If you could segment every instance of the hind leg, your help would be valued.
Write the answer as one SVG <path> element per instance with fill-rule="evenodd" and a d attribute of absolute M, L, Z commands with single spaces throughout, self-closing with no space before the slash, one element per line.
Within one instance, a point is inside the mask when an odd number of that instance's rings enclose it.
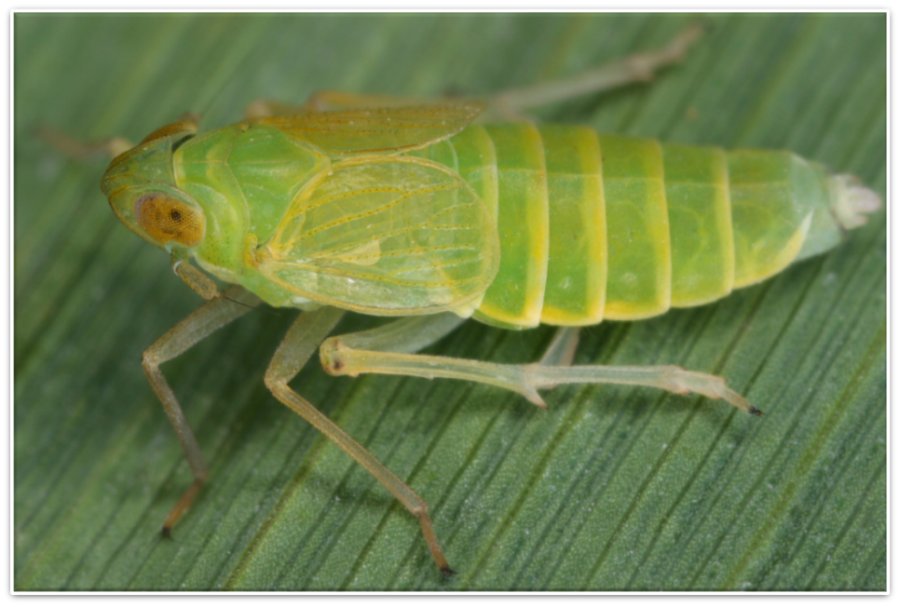
<path fill-rule="evenodd" d="M 539 362 L 531 364 L 501 364 L 483 361 L 418 354 L 413 354 L 423 336 L 432 332 L 442 335 L 444 320 L 440 317 L 417 317 L 394 322 L 372 330 L 328 338 L 320 347 L 320 356 L 324 369 L 331 374 L 353 376 L 368 373 L 434 378 L 450 378 L 486 384 L 517 392 L 537 406 L 547 407 L 538 391 L 565 384 L 622 384 L 657 388 L 678 394 L 698 394 L 714 399 L 722 399 L 738 409 L 756 415 L 762 414 L 742 396 L 727 386 L 723 378 L 674 366 L 646 366 L 566 365 L 574 351 L 574 331 L 561 333 Z"/>

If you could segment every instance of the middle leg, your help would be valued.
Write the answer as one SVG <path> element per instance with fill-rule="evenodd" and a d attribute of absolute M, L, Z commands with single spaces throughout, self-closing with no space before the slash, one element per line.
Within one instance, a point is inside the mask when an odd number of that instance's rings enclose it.
<path fill-rule="evenodd" d="M 324 308 L 313 312 L 301 314 L 289 330 L 276 352 L 265 374 L 265 384 L 277 399 L 309 423 L 374 476 L 419 522 L 421 531 L 436 564 L 444 574 L 452 573 L 435 534 L 426 502 L 370 452 L 287 384 L 299 372 L 313 354 L 317 345 L 325 338 L 338 322 L 343 312 L 333 308 Z M 443 318 L 444 322 L 432 325 L 430 329 L 410 338 L 406 343 L 419 347 L 424 347 L 456 326 L 460 320 L 453 324 L 453 319 Z"/>

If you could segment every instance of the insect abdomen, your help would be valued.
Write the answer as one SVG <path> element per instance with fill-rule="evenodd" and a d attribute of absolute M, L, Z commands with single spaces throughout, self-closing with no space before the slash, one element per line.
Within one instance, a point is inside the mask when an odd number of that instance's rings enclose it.
<path fill-rule="evenodd" d="M 839 242 L 841 234 L 840 210 L 862 194 L 869 205 L 875 194 L 851 185 L 847 176 L 828 176 L 823 168 L 788 152 L 745 150 L 726 152 L 719 148 L 661 144 L 656 140 L 600 135 L 587 127 L 515 125 L 472 127 L 450 140 L 462 175 L 496 207 L 501 256 L 499 271 L 475 314 L 481 321 L 506 327 L 528 328 L 541 323 L 557 325 L 592 325 L 604 319 L 633 320 L 662 314 L 671 307 L 695 306 L 718 299 L 735 289 L 769 278 L 795 260 L 827 250 Z M 467 142 L 470 151 L 464 153 L 457 142 Z M 496 176 L 491 177 L 491 161 L 496 167 Z M 485 146 L 485 134 L 494 147 Z M 470 142 L 481 141 L 476 151 Z"/>

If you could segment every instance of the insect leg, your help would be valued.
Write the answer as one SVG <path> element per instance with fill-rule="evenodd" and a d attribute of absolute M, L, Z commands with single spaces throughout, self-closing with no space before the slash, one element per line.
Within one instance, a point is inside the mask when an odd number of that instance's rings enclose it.
<path fill-rule="evenodd" d="M 265 375 L 265 384 L 276 398 L 312 425 L 369 472 L 419 521 L 422 533 L 435 562 L 443 573 L 448 574 L 452 571 L 438 543 L 427 509 L 427 503 L 373 455 L 308 401 L 293 390 L 288 383 L 302 368 L 313 354 L 315 349 L 339 321 L 342 314 L 340 310 L 333 308 L 324 308 L 313 312 L 301 314 L 291 327 L 275 353 Z"/>
<path fill-rule="evenodd" d="M 425 330 L 429 317 L 422 317 L 420 325 L 408 324 L 393 332 L 394 343 L 388 350 L 364 349 L 372 346 L 371 340 L 365 339 L 365 333 L 328 338 L 319 350 L 323 366 L 330 374 L 355 376 L 362 373 L 373 373 L 421 377 L 429 379 L 441 377 L 484 383 L 517 392 L 537 406 L 547 407 L 537 390 L 565 384 L 624 384 L 659 388 L 678 394 L 696 393 L 715 399 L 722 399 L 739 409 L 757 415 L 761 413 L 739 394 L 728 387 L 722 378 L 673 366 L 610 366 L 590 365 L 564 366 L 547 363 L 551 361 L 565 362 L 565 357 L 557 354 L 561 349 L 552 344 L 549 352 L 541 362 L 525 365 L 503 364 L 447 357 L 405 353 L 412 350 L 405 345 L 418 339 L 418 332 Z"/>
<path fill-rule="evenodd" d="M 162 530 L 164 535 L 169 535 L 172 528 L 189 508 L 208 476 L 208 470 L 195 437 L 178 401 L 159 367 L 163 363 L 176 357 L 220 328 L 243 315 L 258 303 L 242 290 L 236 288 L 227 290 L 224 295 L 207 302 L 169 330 L 144 351 L 142 361 L 143 368 L 152 389 L 159 399 L 172 426 L 175 431 L 191 470 L 194 480 L 178 501 L 165 519 Z"/>
<path fill-rule="evenodd" d="M 435 315 L 415 316 L 393 321 L 372 329 L 330 338 L 323 343 L 323 351 L 329 348 L 346 347 L 385 352 L 400 352 L 409 353 L 418 351 L 434 343 L 449 333 L 466 320 L 450 312 Z"/>
<path fill-rule="evenodd" d="M 573 362 L 578 343 L 580 328 L 574 327 L 565 327 L 557 330 L 552 339 L 545 352 L 539 361 L 541 365 L 569 366 Z"/>
<path fill-rule="evenodd" d="M 651 81 L 657 71 L 680 61 L 688 50 L 703 33 L 703 28 L 697 23 L 681 31 L 668 45 L 657 50 L 634 54 L 570 77 L 499 92 L 486 98 L 490 111 L 501 116 L 522 116 L 526 110 L 559 102 L 582 95 L 599 93 L 637 82 Z"/>
<path fill-rule="evenodd" d="M 321 364 L 329 374 L 354 376 L 367 373 L 423 377 L 429 379 L 438 377 L 459 379 L 489 384 L 518 392 L 531 402 L 542 407 L 546 406 L 537 392 L 523 376 L 521 365 L 504 365 L 493 363 L 411 353 L 431 343 L 450 331 L 443 329 L 452 323 L 454 327 L 462 321 L 450 314 L 414 317 L 396 321 L 373 330 L 332 337 L 324 341 L 320 349 Z M 423 344 L 422 335 L 439 335 Z"/>
<path fill-rule="evenodd" d="M 172 269 L 175 274 L 189 287 L 196 293 L 206 300 L 211 300 L 220 296 L 218 289 L 214 281 L 187 261 L 173 257 Z"/>
<path fill-rule="evenodd" d="M 697 23 L 684 29 L 666 46 L 657 50 L 634 54 L 571 77 L 503 91 L 476 99 L 487 105 L 487 115 L 494 118 L 523 119 L 526 110 L 559 102 L 578 96 L 610 90 L 632 83 L 650 81 L 657 71 L 680 61 L 688 50 L 703 33 L 703 28 Z M 307 113 L 374 108 L 416 106 L 432 103 L 453 102 L 454 96 L 427 100 L 411 97 L 352 93 L 330 90 L 324 90 L 313 93 L 303 105 L 295 105 L 262 99 L 251 102 L 245 110 L 245 117 L 249 120 L 278 116 L 288 116 Z"/>

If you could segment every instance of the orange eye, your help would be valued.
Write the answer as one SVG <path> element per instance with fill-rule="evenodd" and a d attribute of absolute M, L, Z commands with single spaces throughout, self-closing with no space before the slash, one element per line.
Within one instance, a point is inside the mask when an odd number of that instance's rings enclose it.
<path fill-rule="evenodd" d="M 173 240 L 185 246 L 193 246 L 199 243 L 204 233 L 204 218 L 202 213 L 185 203 L 160 193 L 153 193 L 140 197 L 135 204 L 135 216 L 140 227 L 152 238 L 162 245 Z"/>

